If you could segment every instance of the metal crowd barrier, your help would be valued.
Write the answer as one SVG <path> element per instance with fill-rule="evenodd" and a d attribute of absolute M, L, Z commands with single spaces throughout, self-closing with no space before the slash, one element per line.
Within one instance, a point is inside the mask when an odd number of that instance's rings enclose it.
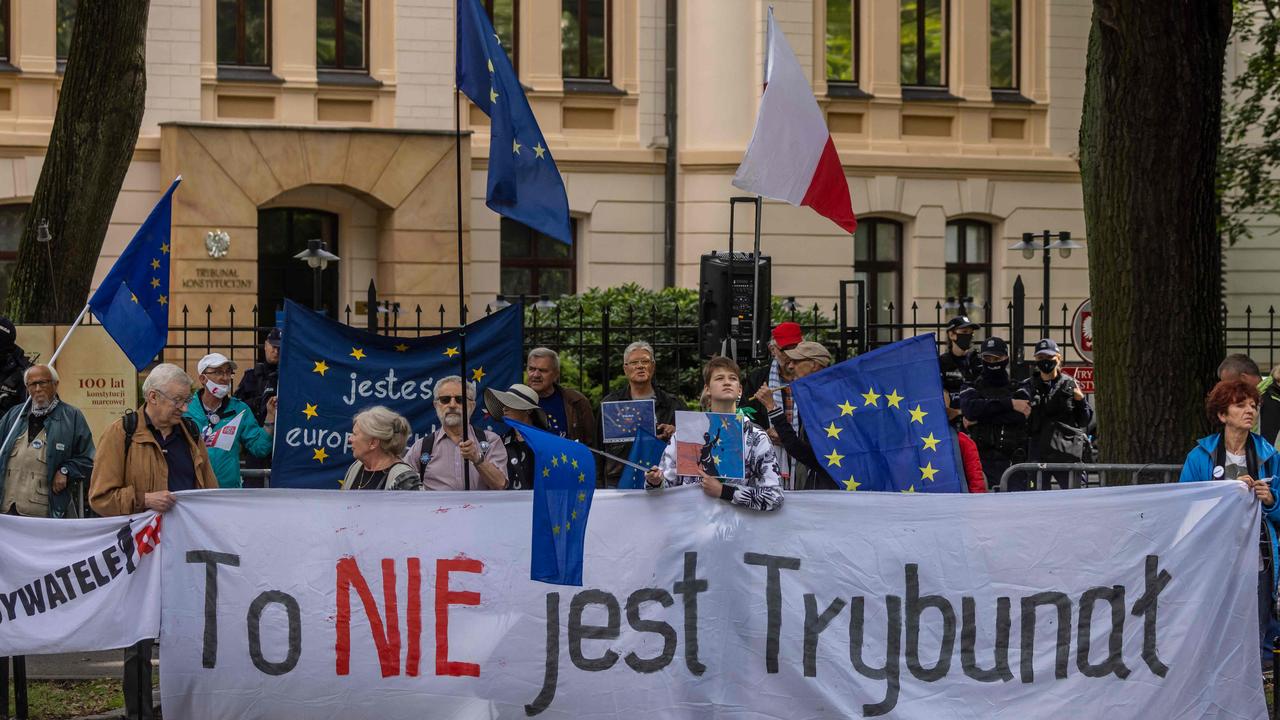
<path fill-rule="evenodd" d="M 1017 474 L 1034 475 L 1034 483 L 1027 483 L 1030 489 L 1047 490 L 1057 487 L 1053 474 L 1067 474 L 1067 489 L 1120 485 L 1151 484 L 1176 482 L 1183 465 L 1151 464 L 1058 463 L 1024 462 L 1010 465 L 991 489 L 998 492 L 1007 492 L 1010 479 Z M 1116 473 L 1122 476 L 1120 480 L 1115 480 Z"/>

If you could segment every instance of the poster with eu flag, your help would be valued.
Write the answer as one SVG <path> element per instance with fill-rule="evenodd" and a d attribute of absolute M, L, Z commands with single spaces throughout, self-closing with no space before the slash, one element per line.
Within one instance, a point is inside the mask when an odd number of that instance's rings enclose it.
<path fill-rule="evenodd" d="M 380 404 L 406 416 L 413 431 L 409 444 L 439 428 L 431 395 L 437 379 L 459 374 L 460 335 L 455 331 L 429 337 L 411 338 L 377 335 L 334 321 L 290 301 L 286 301 L 280 368 L 280 388 L 271 482 L 273 487 L 336 489 L 353 458 L 348 447 L 353 417 L 362 410 Z M 488 386 L 504 389 L 520 381 L 523 368 L 520 305 L 513 305 L 467 325 L 467 379 L 476 382 L 478 399 Z M 473 425 L 483 427 L 489 425 L 480 402 L 473 417 Z"/>
<path fill-rule="evenodd" d="M 963 492 L 965 486 L 952 449 L 933 335 L 920 335 L 866 353 L 790 383 L 808 438 L 820 463 L 836 482 L 847 491 Z"/>

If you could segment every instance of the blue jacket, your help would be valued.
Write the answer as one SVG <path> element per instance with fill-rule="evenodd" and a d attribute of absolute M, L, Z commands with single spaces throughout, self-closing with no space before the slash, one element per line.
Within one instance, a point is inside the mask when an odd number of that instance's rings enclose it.
<path fill-rule="evenodd" d="M 270 457 L 273 447 L 273 435 L 258 424 L 252 411 L 247 404 L 235 397 L 228 397 L 226 407 L 216 424 L 210 425 L 208 415 L 197 393 L 190 403 L 184 415 L 194 420 L 203 434 L 224 427 L 240 414 L 244 414 L 230 450 L 225 450 L 214 447 L 207 447 L 210 462 L 221 488 L 241 488 L 240 459 L 242 449 L 257 457 Z"/>
<path fill-rule="evenodd" d="M 45 420 L 46 444 L 46 461 L 50 491 L 49 517 L 60 518 L 65 516 L 75 483 L 87 481 L 92 473 L 95 451 L 94 441 L 86 419 L 79 409 L 60 401 Z M 13 424 L 17 421 L 18 427 L 11 440 L 0 450 L 0 498 L 3 494 L 8 461 L 15 442 L 27 433 L 30 406 L 19 405 L 8 410 L 0 420 L 0 442 L 7 438 Z M 60 493 L 52 492 L 54 475 L 63 468 L 67 470 L 68 486 Z"/>
<path fill-rule="evenodd" d="M 1214 479 L 1214 459 L 1222 438 L 1219 432 L 1200 439 L 1185 459 L 1179 482 L 1209 481 Z M 1269 478 L 1273 499 L 1280 499 L 1280 452 L 1268 441 L 1256 433 L 1249 433 L 1258 462 L 1259 479 Z M 1280 579 L 1280 551 L 1277 547 L 1277 533 L 1275 525 L 1280 522 L 1280 502 L 1275 502 L 1270 506 L 1263 506 L 1264 527 L 1270 542 L 1272 577 L 1271 588 L 1275 589 Z"/>

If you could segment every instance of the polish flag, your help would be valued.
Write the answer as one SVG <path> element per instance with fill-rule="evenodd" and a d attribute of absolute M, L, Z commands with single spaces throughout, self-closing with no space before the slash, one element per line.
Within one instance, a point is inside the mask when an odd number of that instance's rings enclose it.
<path fill-rule="evenodd" d="M 857 228 L 847 181 L 824 119 L 801 67 L 775 20 L 771 7 L 768 14 L 765 90 L 760 105 L 752 140 L 731 184 L 739 188 L 765 197 L 810 207 L 851 234 Z"/>

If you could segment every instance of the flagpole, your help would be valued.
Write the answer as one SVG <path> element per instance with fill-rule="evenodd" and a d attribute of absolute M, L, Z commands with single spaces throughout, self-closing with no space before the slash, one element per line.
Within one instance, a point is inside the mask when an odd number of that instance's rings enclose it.
<path fill-rule="evenodd" d="M 90 307 L 87 303 L 82 309 L 68 330 L 66 334 L 47 363 L 51 369 L 56 359 L 65 347 L 75 329 L 79 326 Z M 0 448 L 7 448 L 12 440 L 19 425 L 18 421 L 32 403 L 29 392 L 13 422 L 7 433 L 4 441 Z M 23 380 L 25 388 L 25 371 Z"/>
<path fill-rule="evenodd" d="M 462 168 L 461 157 L 460 90 L 457 79 L 457 73 L 459 46 L 457 32 L 455 32 L 455 81 L 454 104 L 455 137 L 457 260 L 459 326 L 459 354 L 463 418 L 462 439 L 465 443 L 469 438 L 470 419 L 467 402 L 467 389 L 466 310 L 463 253 Z M 463 465 L 464 490 L 471 490 L 470 476 L 468 463 L 464 460 Z M 460 15 L 463 0 L 459 0 L 455 5 L 455 28 L 460 28 Z"/>

